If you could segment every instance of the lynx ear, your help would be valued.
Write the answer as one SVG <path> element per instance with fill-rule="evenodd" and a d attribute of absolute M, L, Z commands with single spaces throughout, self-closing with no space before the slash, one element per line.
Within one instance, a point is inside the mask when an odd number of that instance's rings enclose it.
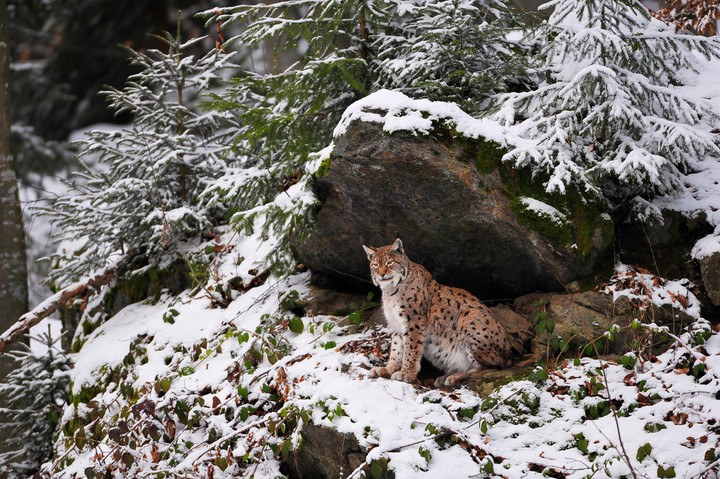
<path fill-rule="evenodd" d="M 404 254 L 404 251 L 403 244 L 400 238 L 396 238 L 392 246 L 392 250 L 401 254 Z"/>
<path fill-rule="evenodd" d="M 372 255 L 376 254 L 376 250 L 371 247 L 364 245 L 363 244 L 363 249 L 364 249 L 368 257 L 368 259 L 370 259 Z"/>

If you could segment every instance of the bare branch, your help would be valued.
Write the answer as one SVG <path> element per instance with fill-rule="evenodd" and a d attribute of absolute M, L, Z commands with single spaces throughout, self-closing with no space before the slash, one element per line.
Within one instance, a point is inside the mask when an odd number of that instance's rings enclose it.
<path fill-rule="evenodd" d="M 4 354 L 9 345 L 18 340 L 28 330 L 77 297 L 84 294 L 90 290 L 95 290 L 114 281 L 127 264 L 130 256 L 125 255 L 103 271 L 86 280 L 77 282 L 57 292 L 32 310 L 25 314 L 0 336 L 0 355 Z"/>

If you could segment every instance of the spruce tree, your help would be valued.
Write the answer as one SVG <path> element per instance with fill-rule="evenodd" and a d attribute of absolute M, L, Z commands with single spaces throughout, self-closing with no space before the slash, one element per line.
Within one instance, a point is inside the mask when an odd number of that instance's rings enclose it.
<path fill-rule="evenodd" d="M 5 406 L 0 411 L 0 436 L 6 439 L 7 450 L 0 453 L 0 474 L 11 479 L 27 477 L 38 471 L 43 463 L 52 457 L 54 436 L 68 392 L 69 380 L 67 373 L 72 367 L 70 359 L 59 349 L 58 338 L 53 339 L 49 331 L 36 338 L 45 350 L 44 354 L 36 355 L 27 344 L 21 343 L 18 350 L 8 354 L 15 361 L 16 367 L 0 385 L 0 396 Z"/>
<path fill-rule="evenodd" d="M 502 0 L 451 0 L 398 2 L 398 7 L 384 34 L 377 37 L 372 45 L 377 57 L 372 66 L 378 87 L 400 90 L 410 96 L 455 102 L 470 112 L 478 112 L 492 95 L 524 83 L 522 57 L 518 53 L 529 46 L 512 40 L 511 30 L 528 27 L 520 22 L 527 23 L 531 17 L 520 15 L 519 9 Z"/>
<path fill-rule="evenodd" d="M 546 191 L 564 193 L 571 186 L 586 195 L 620 201 L 637 197 L 647 199 L 673 191 L 679 184 L 681 176 L 707 155 L 720 155 L 714 136 L 709 133 L 707 123 L 713 121 L 713 114 L 707 106 L 686 96 L 679 88 L 699 67 L 696 55 L 720 59 L 720 45 L 717 40 L 678 33 L 651 17 L 644 6 L 637 0 L 554 0 L 543 5 L 541 9 L 552 10 L 548 19 L 531 40 L 538 41 L 541 48 L 533 60 L 540 82 L 533 91 L 501 96 L 495 117 L 507 125 L 515 124 L 532 143 L 510 151 L 504 158 L 521 167 L 527 167 L 544 178 Z"/>
<path fill-rule="evenodd" d="M 69 186 L 70 193 L 56 201 L 49 213 L 59 232 L 55 237 L 61 242 L 61 249 L 54 258 L 61 266 L 50 273 L 50 279 L 63 285 L 105 267 L 113 255 L 130 252 L 146 256 L 150 265 L 166 266 L 180 255 L 179 244 L 188 237 L 196 236 L 212 225 L 215 216 L 223 212 L 215 196 L 203 194 L 207 187 L 225 171 L 226 157 L 231 150 L 230 128 L 235 124 L 230 115 L 215 111 L 204 113 L 197 108 L 200 98 L 218 79 L 220 70 L 230 66 L 230 56 L 214 50 L 200 58 L 183 54 L 199 39 L 183 43 L 166 33 L 161 39 L 169 51 L 132 52 L 132 62 L 142 71 L 129 77 L 124 90 L 111 88 L 104 92 L 116 113 L 129 112 L 134 119 L 131 125 L 119 131 L 92 131 L 81 143 L 80 163 L 82 170 Z"/>
<path fill-rule="evenodd" d="M 270 4 L 243 5 L 204 12 L 208 20 L 241 32 L 226 42 L 230 46 L 255 53 L 264 47 L 265 58 L 273 58 L 269 65 L 252 65 L 244 74 L 233 80 L 230 88 L 213 103 L 216 108 L 236 112 L 240 126 L 235 139 L 240 151 L 246 155 L 245 172 L 224 183 L 235 185 L 232 189 L 225 188 L 226 200 L 236 212 L 233 219 L 238 228 L 252 231 L 259 217 L 263 217 L 263 235 L 279 238 L 270 255 L 269 265 L 284 270 L 293 265 L 290 238 L 301 237 L 307 231 L 314 203 L 311 195 L 302 195 L 299 190 L 308 189 L 308 178 L 318 166 L 315 154 L 331 143 L 333 131 L 345 109 L 353 102 L 377 89 L 394 88 L 419 96 L 461 101 L 472 109 L 494 91 L 499 91 L 518 74 L 509 58 L 513 44 L 490 23 L 511 24 L 504 18 L 512 12 L 502 0 L 387 1 L 369 0 L 289 0 Z M 286 58 L 298 58 L 289 65 L 283 65 Z M 286 193 L 294 187 L 294 195 Z"/>

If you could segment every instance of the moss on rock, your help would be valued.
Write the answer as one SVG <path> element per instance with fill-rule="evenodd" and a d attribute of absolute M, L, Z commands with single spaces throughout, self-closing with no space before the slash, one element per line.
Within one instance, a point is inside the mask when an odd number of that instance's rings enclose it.
<path fill-rule="evenodd" d="M 580 261 L 587 261 L 593 253 L 606 251 L 614 239 L 614 225 L 601 198 L 583 193 L 571 186 L 563 193 L 556 192 L 548 193 L 544 187 L 545 179 L 542 175 L 534 174 L 527 168 L 518 168 L 508 163 L 503 163 L 498 166 L 499 173 L 506 192 L 511 199 L 510 204 L 511 208 L 518 218 L 519 223 L 539 233 L 557 246 L 573 251 Z M 538 214 L 523 205 L 522 198 L 532 198 L 553 207 L 565 216 L 566 221 L 560 222 L 548 215 Z"/>

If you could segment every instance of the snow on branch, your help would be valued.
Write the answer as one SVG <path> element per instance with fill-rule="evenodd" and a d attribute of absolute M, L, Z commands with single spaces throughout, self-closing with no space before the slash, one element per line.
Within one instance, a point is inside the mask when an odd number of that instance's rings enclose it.
<path fill-rule="evenodd" d="M 25 314 L 14 324 L 0 336 L 0 355 L 4 354 L 10 344 L 14 343 L 28 330 L 53 313 L 79 296 L 113 282 L 128 263 L 130 255 L 126 255 L 121 257 L 103 271 L 86 280 L 82 280 L 62 289 L 44 301 L 32 310 Z"/>
<path fill-rule="evenodd" d="M 341 119 L 334 131 L 334 137 L 338 137 L 345 133 L 348 126 L 355 120 L 382 124 L 383 130 L 389 133 L 397 131 L 408 131 L 427 135 L 436 123 L 452 125 L 459 133 L 469 138 L 485 137 L 504 146 L 529 145 L 529 141 L 520 138 L 509 128 L 500 125 L 497 121 L 483 118 L 477 119 L 464 112 L 459 106 L 453 103 L 420 99 L 413 99 L 400 92 L 382 89 L 357 101 L 345 110 Z"/>

